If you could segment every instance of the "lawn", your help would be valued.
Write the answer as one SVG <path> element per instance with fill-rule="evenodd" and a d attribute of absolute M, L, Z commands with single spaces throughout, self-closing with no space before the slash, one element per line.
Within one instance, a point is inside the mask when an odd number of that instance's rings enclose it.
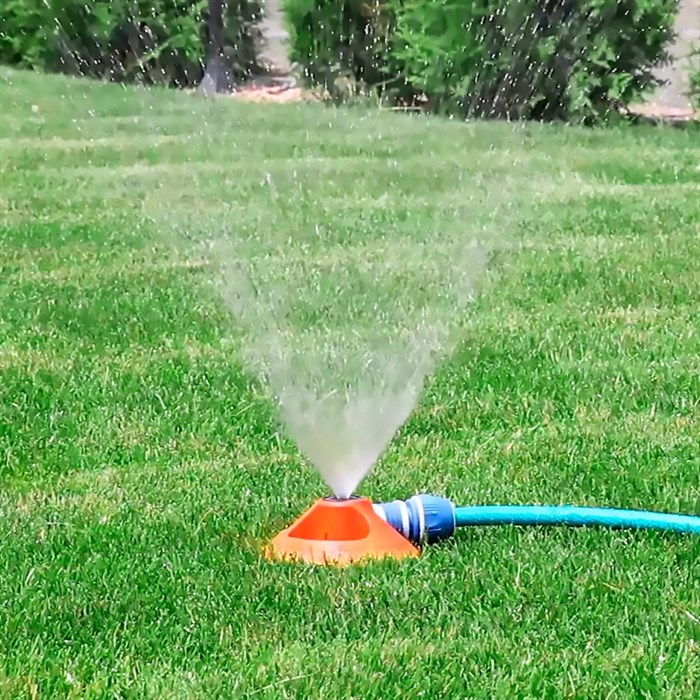
<path fill-rule="evenodd" d="M 648 532 L 500 528 L 463 531 L 415 560 L 346 568 L 312 568 L 264 561 L 260 547 L 327 490 L 277 422 L 274 405 L 242 362 L 245 337 L 209 284 L 211 270 L 195 253 L 194 242 L 225 233 L 276 271 L 293 259 L 334 260 L 342 270 L 372 256 L 394 274 L 418 275 L 461 238 L 485 234 L 498 254 L 477 302 L 459 311 L 462 341 L 427 384 L 418 406 L 360 490 L 377 502 L 432 491 L 458 503 L 570 503 L 700 513 L 700 152 L 698 130 L 643 127 L 594 130 L 556 125 L 476 124 L 316 105 L 259 106 L 224 99 L 210 103 L 188 94 L 111 86 L 2 70 L 0 77 L 0 698 L 303 699 L 700 698 L 700 538 Z"/>

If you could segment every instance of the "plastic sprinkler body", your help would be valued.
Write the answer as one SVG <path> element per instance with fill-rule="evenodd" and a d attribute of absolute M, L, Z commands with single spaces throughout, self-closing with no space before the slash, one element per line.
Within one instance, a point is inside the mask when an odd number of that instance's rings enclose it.
<path fill-rule="evenodd" d="M 396 559 L 418 556 L 419 550 L 389 523 L 379 516 L 368 499 L 353 497 L 346 499 L 328 497 L 317 501 L 293 523 L 274 538 L 266 550 L 267 557 L 296 560 L 314 564 L 349 564 L 372 558 L 390 557 Z"/>
<path fill-rule="evenodd" d="M 374 504 L 373 508 L 379 516 L 410 541 L 417 545 L 434 543 L 452 536 L 456 528 L 455 509 L 453 504 L 448 499 L 428 494 L 418 494 L 405 501 L 396 500 L 388 503 Z"/>

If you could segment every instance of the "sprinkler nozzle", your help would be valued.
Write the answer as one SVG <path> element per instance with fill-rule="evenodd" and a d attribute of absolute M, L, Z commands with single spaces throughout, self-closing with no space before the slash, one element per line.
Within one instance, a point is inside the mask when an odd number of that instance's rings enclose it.
<path fill-rule="evenodd" d="M 431 544 L 447 538 L 453 535 L 456 528 L 455 509 L 453 504 L 448 499 L 428 494 L 419 494 L 405 501 L 396 500 L 388 503 L 374 504 L 373 508 L 379 516 L 410 541 L 416 544 Z"/>

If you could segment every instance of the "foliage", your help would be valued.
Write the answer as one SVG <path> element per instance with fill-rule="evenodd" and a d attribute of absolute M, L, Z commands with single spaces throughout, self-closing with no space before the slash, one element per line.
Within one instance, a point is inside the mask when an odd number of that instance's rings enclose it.
<path fill-rule="evenodd" d="M 689 64 L 689 86 L 688 95 L 695 110 L 700 110 L 700 45 L 696 45 L 691 52 Z"/>
<path fill-rule="evenodd" d="M 657 84 L 651 70 L 667 58 L 666 48 L 673 37 L 673 22 L 678 0 L 547 0 L 475 0 L 469 3 L 462 0 L 390 0 L 372 5 L 354 0 L 286 0 L 297 59 L 305 65 L 310 78 L 327 82 L 327 75 L 347 71 L 359 80 L 374 84 L 394 98 L 424 94 L 434 108 L 470 116 L 588 119 L 603 115 L 614 106 L 632 103 Z"/>
<path fill-rule="evenodd" d="M 124 2 L 109 0 L 4 0 L 0 20 L 0 62 L 36 69 L 86 75 L 117 81 L 135 81 L 185 86 L 197 82 L 201 78 L 206 38 L 206 0 L 131 0 Z M 227 49 L 235 72 L 240 75 L 248 73 L 254 64 L 254 22 L 259 15 L 257 0 L 239 0 L 229 3 L 227 19 Z"/>
<path fill-rule="evenodd" d="M 387 33 L 389 26 L 386 13 L 380 12 L 378 6 L 371 6 L 358 0 L 286 0 L 285 5 L 291 39 L 291 58 L 302 66 L 306 75 L 312 82 L 322 84 L 334 93 L 353 92 L 346 87 L 351 83 L 370 85 L 384 85 L 387 77 L 384 67 Z"/>

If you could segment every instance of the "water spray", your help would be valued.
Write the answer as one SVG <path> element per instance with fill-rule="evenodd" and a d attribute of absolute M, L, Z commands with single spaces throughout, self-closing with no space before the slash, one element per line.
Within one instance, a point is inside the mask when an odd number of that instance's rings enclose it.
<path fill-rule="evenodd" d="M 339 499 L 335 497 L 320 499 L 294 523 L 275 537 L 267 551 L 268 557 L 299 560 L 319 564 L 347 564 L 370 558 L 401 558 L 418 556 L 421 547 L 450 538 L 460 527 L 508 525 L 513 526 L 540 526 L 603 527 L 619 529 L 652 530 L 700 535 L 700 516 L 625 509 L 560 505 L 480 505 L 456 507 L 448 498 L 427 494 L 418 494 L 406 500 L 375 504 L 364 498 Z"/>

